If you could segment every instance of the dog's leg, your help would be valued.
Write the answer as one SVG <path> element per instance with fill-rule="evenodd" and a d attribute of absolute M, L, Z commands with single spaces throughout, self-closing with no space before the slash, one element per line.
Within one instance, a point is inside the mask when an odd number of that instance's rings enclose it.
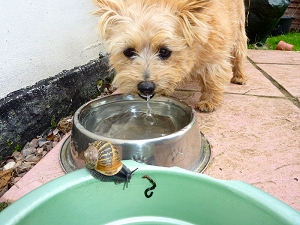
<path fill-rule="evenodd" d="M 201 95 L 199 101 L 199 103 L 195 106 L 202 112 L 211 112 L 213 111 L 222 103 L 223 99 L 223 94 L 225 87 L 225 86 L 229 79 L 229 76 L 231 68 L 230 64 L 224 60 L 223 63 L 223 67 L 220 65 L 210 65 L 208 69 L 207 67 L 204 77 L 203 75 L 198 77 L 200 86 L 201 88 Z"/>
<path fill-rule="evenodd" d="M 233 53 L 232 66 L 233 64 L 232 72 L 233 70 L 233 76 L 231 79 L 231 83 L 242 85 L 246 83 L 245 66 L 245 55 L 241 50 L 237 49 L 235 49 Z"/>
<path fill-rule="evenodd" d="M 222 91 L 221 92 L 217 92 L 205 91 L 203 89 L 203 92 L 199 100 L 200 101 L 196 106 L 196 108 L 200 110 L 200 112 L 211 112 L 215 110 L 216 108 L 222 101 L 223 100 Z"/>
<path fill-rule="evenodd" d="M 240 25 L 238 32 L 236 43 L 233 50 L 232 51 L 232 60 L 231 60 L 233 68 L 232 69 L 233 73 L 233 77 L 231 79 L 231 83 L 239 84 L 241 85 L 246 83 L 245 66 L 246 55 L 247 47 L 247 37 L 245 31 L 244 24 L 244 20 Z"/>

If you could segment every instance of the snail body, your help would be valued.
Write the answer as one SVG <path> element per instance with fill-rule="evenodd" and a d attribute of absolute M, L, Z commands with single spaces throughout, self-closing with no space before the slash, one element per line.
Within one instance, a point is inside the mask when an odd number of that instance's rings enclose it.
<path fill-rule="evenodd" d="M 103 182 L 110 182 L 121 183 L 125 182 L 126 187 L 128 187 L 128 184 L 132 176 L 133 172 L 137 170 L 137 168 L 132 171 L 128 168 L 122 163 L 120 155 L 116 147 L 111 143 L 103 140 L 99 140 L 94 142 L 85 150 L 84 155 L 86 167 L 92 176 L 99 180 Z"/>

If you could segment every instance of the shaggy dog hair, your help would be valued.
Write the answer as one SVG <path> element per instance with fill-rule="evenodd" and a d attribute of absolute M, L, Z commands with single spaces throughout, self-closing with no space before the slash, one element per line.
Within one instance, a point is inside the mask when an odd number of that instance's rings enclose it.
<path fill-rule="evenodd" d="M 155 94 L 170 95 L 178 85 L 187 80 L 197 80 L 200 86 L 201 96 L 196 106 L 202 112 L 212 112 L 222 102 L 225 85 L 229 83 L 231 71 L 234 72 L 230 82 L 237 84 L 244 84 L 246 80 L 244 67 L 247 45 L 247 38 L 245 32 L 245 20 L 244 1 L 240 0 L 94 0 L 95 4 L 99 7 L 95 14 L 100 16 L 99 27 L 102 38 L 106 41 L 110 55 L 110 66 L 116 73 L 114 84 L 125 94 L 138 94 L 144 98 Z"/>

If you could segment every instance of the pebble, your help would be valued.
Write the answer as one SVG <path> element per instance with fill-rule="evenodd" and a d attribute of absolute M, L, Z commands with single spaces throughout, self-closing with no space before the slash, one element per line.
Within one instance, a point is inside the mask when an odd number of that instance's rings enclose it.
<path fill-rule="evenodd" d="M 25 157 L 35 152 L 36 150 L 36 148 L 32 147 L 28 147 L 30 148 L 26 148 L 21 151 L 21 154 Z"/>
<path fill-rule="evenodd" d="M 16 161 L 21 161 L 23 158 L 24 157 L 22 153 L 17 151 L 15 152 L 13 152 L 12 156 L 14 157 Z"/>
<path fill-rule="evenodd" d="M 44 149 L 42 148 L 37 148 L 37 154 L 40 155 L 43 153 Z"/>
<path fill-rule="evenodd" d="M 40 138 L 38 142 L 38 147 L 41 147 L 47 143 L 49 142 L 45 139 L 47 138 Z"/>
<path fill-rule="evenodd" d="M 33 155 L 27 155 L 29 156 L 25 157 L 25 161 L 28 162 L 38 162 L 40 159 L 40 157 Z"/>
<path fill-rule="evenodd" d="M 22 178 L 20 177 L 15 177 L 14 179 L 14 183 L 16 183 Z"/>
<path fill-rule="evenodd" d="M 65 134 L 69 132 L 72 128 L 72 124 L 73 124 L 72 120 L 72 116 L 68 116 L 70 117 L 67 117 L 63 119 L 60 121 L 59 122 L 57 125 L 57 129 Z"/>
<path fill-rule="evenodd" d="M 31 163 L 28 162 L 26 163 L 27 162 L 23 163 L 17 168 L 17 172 L 18 174 L 22 173 L 26 171 L 27 172 L 31 167 Z"/>
<path fill-rule="evenodd" d="M 13 162 L 15 162 L 13 158 L 6 160 L 6 163 Z"/>
<path fill-rule="evenodd" d="M 33 138 L 35 139 L 32 139 L 30 143 L 31 143 L 32 147 L 36 147 L 39 145 L 37 144 L 39 139 L 37 138 Z"/>
<path fill-rule="evenodd" d="M 30 141 L 32 142 L 27 142 L 24 147 L 23 149 L 28 148 L 36 148 L 37 147 L 37 143 L 34 141 Z"/>
<path fill-rule="evenodd" d="M 55 128 L 52 132 L 52 136 L 51 140 L 47 140 L 44 134 L 42 136 L 38 136 L 30 141 L 26 143 L 21 152 L 13 152 L 11 156 L 7 157 L 3 160 L 0 160 L 0 170 L 11 170 L 11 177 L 7 184 L 0 188 L 0 197 L 13 185 L 19 181 L 29 170 L 55 146 L 57 145 L 65 134 L 64 132 L 69 132 L 72 127 L 72 116 L 67 118 L 63 119 L 64 121 L 60 123 L 61 130 Z"/>
<path fill-rule="evenodd" d="M 19 172 L 18 177 L 20 177 L 20 178 L 24 176 L 27 172 L 22 172 L 24 173 L 20 173 Z"/>
<path fill-rule="evenodd" d="M 53 140 L 53 143 L 56 142 L 58 143 L 60 140 L 61 139 L 60 136 L 56 136 Z"/>
<path fill-rule="evenodd" d="M 43 151 L 42 153 L 42 157 L 44 157 L 48 152 L 47 151 Z"/>
<path fill-rule="evenodd" d="M 22 163 L 22 161 L 17 161 L 15 167 L 15 168 L 19 167 Z"/>
<path fill-rule="evenodd" d="M 48 143 L 44 146 L 46 146 L 46 150 L 45 148 L 46 151 L 50 151 L 53 147 L 51 143 Z"/>
<path fill-rule="evenodd" d="M 53 148 L 60 142 L 55 141 L 54 140 L 52 144 Z"/>
<path fill-rule="evenodd" d="M 6 164 L 3 168 L 3 170 L 8 170 L 14 168 L 14 166 L 17 164 L 14 162 L 10 162 Z"/>

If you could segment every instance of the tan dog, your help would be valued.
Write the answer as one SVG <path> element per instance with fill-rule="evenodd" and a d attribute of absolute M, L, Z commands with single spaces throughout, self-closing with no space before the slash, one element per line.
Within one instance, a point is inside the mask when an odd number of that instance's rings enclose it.
<path fill-rule="evenodd" d="M 101 35 L 107 42 L 110 55 L 110 65 L 117 72 L 113 84 L 126 94 L 138 94 L 143 97 L 150 96 L 157 94 L 170 95 L 179 84 L 190 79 L 195 79 L 199 81 L 202 94 L 197 105 L 200 111 L 208 112 L 212 111 L 222 102 L 224 87 L 229 82 L 231 70 L 233 72 L 232 83 L 244 84 L 246 79 L 244 69 L 244 64 L 247 46 L 247 39 L 244 26 L 245 20 L 244 1 L 240 0 L 93 0 L 100 7 L 95 14 L 100 15 L 99 27 Z"/>

